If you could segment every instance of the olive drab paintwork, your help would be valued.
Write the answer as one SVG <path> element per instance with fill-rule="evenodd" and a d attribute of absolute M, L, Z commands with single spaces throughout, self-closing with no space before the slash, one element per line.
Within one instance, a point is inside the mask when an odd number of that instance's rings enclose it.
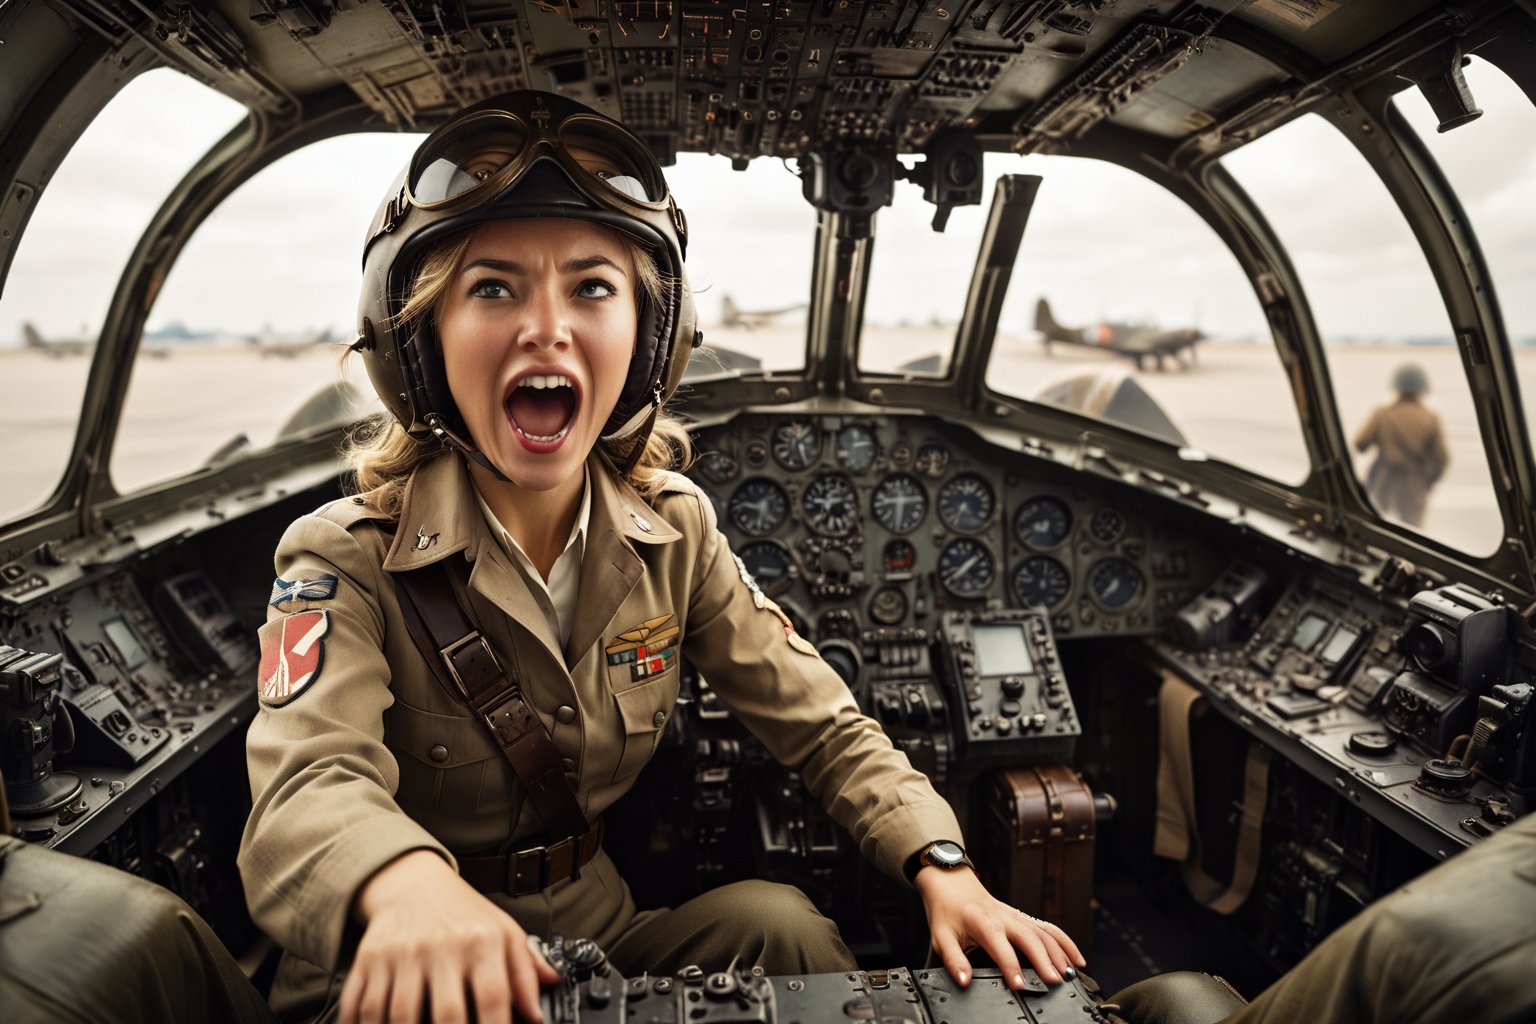
<path fill-rule="evenodd" d="M 461 458 L 448 454 L 420 467 L 408 485 L 398 529 L 352 498 L 335 501 L 292 524 L 276 552 L 276 574 L 285 581 L 337 577 L 334 597 L 272 606 L 262 634 L 265 648 L 290 616 L 325 611 L 331 622 L 322 669 L 306 688 L 281 707 L 262 706 L 246 742 L 254 803 L 238 860 L 254 920 L 296 958 L 330 968 L 342 959 L 351 898 L 376 870 L 406 851 L 425 847 L 445 856 L 490 852 L 544 828 L 487 729 L 442 690 L 406 632 L 389 574 L 447 558 L 467 561 L 467 608 L 531 703 L 572 773 L 583 812 L 592 821 L 627 790 L 655 750 L 679 694 L 677 657 L 652 657 L 640 673 L 632 653 L 642 638 L 681 639 L 681 650 L 774 756 L 797 772 L 882 872 L 900 881 L 905 860 L 931 839 L 961 837 L 954 813 L 873 721 L 861 715 L 846 685 L 743 581 L 708 499 L 686 478 L 673 474 L 653 506 L 593 458 L 591 517 L 571 638 L 562 650 L 519 572 L 489 531 Z M 634 906 L 608 855 L 601 854 L 576 879 L 526 897 L 497 899 L 533 934 L 557 930 L 605 941 Z M 323 973 L 290 964 L 279 975 L 275 1001 L 300 976 L 323 984 Z"/>

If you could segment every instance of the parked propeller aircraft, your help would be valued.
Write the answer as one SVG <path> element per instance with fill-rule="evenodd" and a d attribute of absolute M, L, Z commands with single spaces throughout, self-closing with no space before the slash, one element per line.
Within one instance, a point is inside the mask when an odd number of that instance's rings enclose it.
<path fill-rule="evenodd" d="M 258 709 L 258 631 L 271 609 L 354 581 L 273 580 L 273 551 L 289 522 L 349 493 L 342 439 L 381 410 L 356 358 L 313 344 L 262 360 L 260 346 L 192 346 L 150 363 L 146 323 L 220 323 L 245 336 L 350 317 L 361 278 L 359 238 L 424 135 L 467 104 L 513 89 L 554 90 L 623 120 L 657 154 L 687 224 L 689 279 L 720 290 L 729 336 L 705 335 L 674 402 L 699 453 L 688 467 L 753 587 L 958 811 L 965 850 L 992 892 L 1074 936 L 1095 980 L 1007 991 L 985 972 L 964 992 L 928 961 L 926 918 L 910 887 L 879 872 L 692 664 L 687 644 L 632 688 L 534 708 L 547 727 L 580 715 L 621 716 L 644 772 L 604 818 L 604 847 L 643 906 L 671 905 L 738 878 L 792 882 L 836 922 L 862 969 L 849 975 L 759 978 L 725 969 L 613 985 L 585 946 L 552 946 L 568 977 L 546 1000 L 546 1019 L 737 1021 L 905 1020 L 967 1024 L 1148 1018 L 1095 1000 L 1149 976 L 1190 970 L 1227 979 L 1219 1013 L 1186 992 L 1161 1021 L 1244 1021 L 1240 1004 L 1311 969 L 1347 973 L 1308 1019 L 1345 1020 L 1359 988 L 1382 1021 L 1414 994 L 1361 936 L 1403 885 L 1456 911 L 1411 922 L 1428 955 L 1415 1020 L 1517 1021 L 1536 1016 L 1532 985 L 1498 981 L 1533 942 L 1531 872 L 1498 858 L 1529 831 L 1536 780 L 1536 467 L 1527 416 L 1536 352 L 1509 342 L 1536 334 L 1536 9 L 1515 0 L 1118 0 L 815 3 L 223 0 L 193 3 L 9 0 L 0 19 L 0 322 L 23 323 L 66 301 L 102 329 L 89 360 L 7 358 L 0 538 L 0 768 L 11 815 L 0 871 L 0 1018 L 52 1020 L 75 1001 L 126 1013 L 114 919 L 154 929 L 143 893 L 173 894 L 198 912 L 263 1000 L 283 952 L 251 922 L 234 856 L 250 811 L 243 739 Z M 392 754 L 404 783 L 379 798 L 422 822 L 473 812 L 442 803 L 465 778 L 511 778 L 489 733 L 446 697 L 436 712 L 397 701 L 381 714 L 410 741 Z M 1145 311 L 1166 324 L 1193 307 L 1210 333 L 1057 326 L 1043 297 L 1035 317 L 1054 359 L 1018 330 L 1038 296 Z M 115 870 L 90 878 L 125 895 L 71 915 L 67 895 L 11 899 L 25 863 L 70 879 L 86 859 Z M 1416 448 L 1383 443 L 1380 422 L 1406 416 L 1444 435 L 1449 460 L 1416 475 Z M 804 324 L 730 302 L 791 279 L 805 282 Z M 1190 363 L 1201 344 L 1200 374 L 1136 375 L 1076 347 Z M 1420 525 L 1388 515 L 1382 480 L 1419 488 Z M 590 623 L 623 659 L 659 626 Z M 495 630 L 501 664 L 519 664 L 520 627 Z M 403 545 L 430 550 L 438 534 L 408 521 Z M 616 547 L 641 564 L 658 545 L 619 537 Z M 554 732 L 574 771 L 584 752 Z"/>
<path fill-rule="evenodd" d="M 32 350 L 41 351 L 54 356 L 81 355 L 87 354 L 94 348 L 95 338 L 48 339 L 42 336 L 32 323 L 25 323 L 22 328 L 25 347 Z"/>
<path fill-rule="evenodd" d="M 780 316 L 806 308 L 806 304 L 802 303 L 770 309 L 746 310 L 739 308 L 728 293 L 721 297 L 721 315 L 720 326 L 735 328 L 754 328 L 767 325 L 777 320 Z"/>
<path fill-rule="evenodd" d="M 1088 346 L 1105 349 L 1130 358 L 1138 370 L 1143 369 L 1146 361 L 1150 358 L 1158 370 L 1163 370 L 1165 358 L 1171 357 L 1182 369 L 1195 362 L 1195 346 L 1204 339 L 1203 332 L 1193 328 L 1164 329 L 1150 324 L 1099 322 L 1080 328 L 1065 328 L 1055 320 L 1046 299 L 1042 296 L 1037 303 L 1034 324 L 1048 355 L 1053 343 Z"/>

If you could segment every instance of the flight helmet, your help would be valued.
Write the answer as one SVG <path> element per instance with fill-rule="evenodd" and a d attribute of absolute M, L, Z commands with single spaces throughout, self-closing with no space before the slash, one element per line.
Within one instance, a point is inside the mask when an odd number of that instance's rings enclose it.
<path fill-rule="evenodd" d="M 1392 383 L 1394 390 L 1405 396 L 1417 396 L 1425 394 L 1429 389 L 1429 384 L 1426 372 L 1418 363 L 1406 363 L 1399 366 L 1394 373 Z"/>
<path fill-rule="evenodd" d="M 639 451 L 662 403 L 676 388 L 699 337 L 694 303 L 684 277 L 686 221 L 671 194 L 656 157 L 643 142 L 622 124 L 578 102 L 551 93 L 520 91 L 485 100 L 450 118 L 420 145 L 376 213 L 365 243 L 357 349 L 384 405 L 414 439 L 437 438 L 500 475 L 474 446 L 450 393 L 443 357 L 430 315 L 405 325 L 398 321 L 423 258 L 442 242 L 480 223 L 511 218 L 570 217 L 594 221 L 627 234 L 653 255 L 662 279 L 662 300 L 641 294 L 635 351 L 621 395 L 601 434 L 604 440 L 633 438 L 632 459 Z"/>

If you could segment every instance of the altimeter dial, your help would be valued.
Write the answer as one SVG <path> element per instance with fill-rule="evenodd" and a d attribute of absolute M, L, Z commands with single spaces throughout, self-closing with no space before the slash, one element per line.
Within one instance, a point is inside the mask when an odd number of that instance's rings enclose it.
<path fill-rule="evenodd" d="M 891 533 L 898 534 L 908 533 L 920 525 L 926 513 L 927 496 L 921 484 L 912 476 L 904 474 L 886 477 L 876 489 L 872 497 L 872 512 L 876 521 Z"/>
<path fill-rule="evenodd" d="M 754 478 L 746 481 L 733 493 L 728 503 L 727 513 L 730 522 L 743 532 L 752 535 L 761 536 L 771 533 L 784 523 L 789 509 L 788 497 L 778 484 L 768 479 Z"/>
<path fill-rule="evenodd" d="M 820 432 L 815 424 L 804 420 L 792 420 L 778 426 L 772 434 L 772 452 L 774 457 L 784 468 L 794 471 L 804 470 L 814 464 L 820 456 L 821 448 Z"/>
<path fill-rule="evenodd" d="M 973 532 L 982 528 L 990 521 L 995 507 L 995 494 L 990 484 L 983 478 L 975 474 L 963 474 L 952 479 L 941 488 L 938 497 L 938 513 L 942 522 L 951 529 L 961 532 Z"/>
<path fill-rule="evenodd" d="M 801 507 L 808 527 L 826 536 L 843 537 L 855 531 L 859 514 L 857 496 L 853 485 L 844 477 L 832 474 L 823 474 L 814 478 L 801 494 Z"/>
<path fill-rule="evenodd" d="M 995 576 L 995 564 L 991 552 L 980 542 L 971 538 L 960 538 L 953 541 L 944 548 L 939 557 L 937 572 L 940 584 L 952 595 L 962 598 L 974 598 L 983 596 L 991 585 Z"/>

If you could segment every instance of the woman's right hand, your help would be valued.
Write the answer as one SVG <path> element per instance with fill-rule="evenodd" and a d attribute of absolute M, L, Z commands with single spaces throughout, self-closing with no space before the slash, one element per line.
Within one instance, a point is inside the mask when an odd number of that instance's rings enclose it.
<path fill-rule="evenodd" d="M 472 1000 L 478 1022 L 509 1022 L 514 1006 L 522 1020 L 540 1022 L 540 986 L 558 981 L 559 973 L 529 947 L 526 933 L 512 917 L 464 882 L 441 856 L 431 850 L 415 850 L 396 858 L 372 876 L 359 892 L 355 910 L 366 927 L 341 993 L 339 1024 L 418 1024 L 429 998 L 433 1024 L 461 1024 L 468 1020 L 468 1000 Z"/>

